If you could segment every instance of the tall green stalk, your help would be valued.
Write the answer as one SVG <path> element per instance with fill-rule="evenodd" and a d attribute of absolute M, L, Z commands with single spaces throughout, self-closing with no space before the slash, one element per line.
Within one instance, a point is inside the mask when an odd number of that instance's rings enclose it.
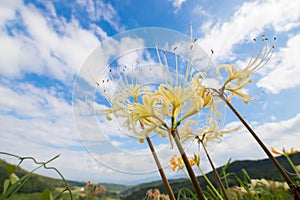
<path fill-rule="evenodd" d="M 218 197 L 220 200 L 223 200 L 223 198 L 211 182 L 208 178 L 204 172 L 200 167 L 199 165 L 198 168 L 204 178 L 213 191 Z"/>
<path fill-rule="evenodd" d="M 283 154 L 289 163 L 290 165 L 293 169 L 295 173 L 295 176 L 296 174 L 298 178 L 300 178 L 300 174 L 295 165 L 289 156 L 289 154 L 285 153 Z"/>

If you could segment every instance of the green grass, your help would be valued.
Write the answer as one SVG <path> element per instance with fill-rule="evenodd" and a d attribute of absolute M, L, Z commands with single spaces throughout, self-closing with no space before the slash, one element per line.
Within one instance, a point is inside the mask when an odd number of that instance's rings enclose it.
<path fill-rule="evenodd" d="M 40 200 L 41 194 L 42 193 L 38 193 L 36 192 L 34 193 L 27 194 L 23 193 L 17 194 L 13 197 L 12 196 L 12 200 Z"/>

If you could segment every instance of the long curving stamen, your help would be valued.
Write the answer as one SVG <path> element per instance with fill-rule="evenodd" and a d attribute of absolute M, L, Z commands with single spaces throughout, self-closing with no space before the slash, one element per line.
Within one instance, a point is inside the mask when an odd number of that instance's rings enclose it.
<path fill-rule="evenodd" d="M 171 75 L 169 69 L 168 63 L 166 55 L 166 50 L 163 50 L 165 64 L 167 76 L 168 76 L 167 79 L 168 81 L 169 79 L 169 84 L 172 85 L 172 78 L 170 77 Z"/>
<path fill-rule="evenodd" d="M 253 55 L 252 55 L 250 60 L 248 64 L 245 69 L 253 72 L 257 71 L 267 64 L 272 56 L 274 48 L 274 44 L 273 44 L 272 45 L 271 48 L 269 48 L 268 43 L 268 38 L 265 38 L 263 34 L 262 37 L 262 42 L 261 47 L 258 54 L 253 61 Z M 275 39 L 276 41 L 276 38 L 274 38 L 273 43 L 274 43 Z M 256 40 L 257 39 L 253 40 L 256 41 Z"/>
<path fill-rule="evenodd" d="M 158 46 L 158 44 L 156 41 L 156 45 L 155 43 L 157 57 L 159 61 L 160 66 L 162 66 L 162 72 L 164 79 L 165 83 L 167 83 L 167 79 L 165 73 L 161 59 Z"/>
<path fill-rule="evenodd" d="M 254 57 L 256 50 L 257 43 L 257 39 L 255 38 L 253 39 L 254 43 L 252 50 L 250 59 L 247 65 L 245 66 L 249 66 L 251 63 Z"/>
<path fill-rule="evenodd" d="M 175 50 L 178 48 L 176 46 L 173 50 L 175 55 L 175 59 L 176 73 L 176 84 L 175 82 L 176 85 L 174 86 L 178 86 L 179 82 L 179 78 L 178 75 L 179 77 L 178 66 L 178 58 L 176 52 L 175 54 Z"/>
<path fill-rule="evenodd" d="M 207 73 L 208 69 L 209 69 L 212 62 L 212 59 L 214 52 L 211 48 L 211 53 L 209 57 L 208 61 L 205 68 L 203 72 L 206 73 Z"/>
<path fill-rule="evenodd" d="M 251 68 L 251 66 L 255 64 L 260 57 L 263 49 L 265 40 L 264 35 L 262 35 L 262 38 L 261 47 L 257 55 L 254 60 L 255 61 L 252 61 L 253 57 L 251 58 L 251 62 L 247 65 L 245 69 L 247 69 Z"/>
<path fill-rule="evenodd" d="M 256 71 L 261 68 L 260 66 L 265 60 L 267 54 L 268 56 L 268 44 L 269 43 L 265 42 L 264 47 L 263 45 L 261 49 L 263 53 L 263 54 L 259 56 L 257 60 L 255 61 L 257 62 L 253 62 L 249 67 L 249 70 L 253 71 L 252 72 Z M 266 38 L 265 38 L 265 41 L 269 40 Z M 259 63 L 258 60 L 259 59 L 260 59 Z M 258 62 L 258 64 L 255 63 Z M 247 70 L 247 67 L 246 68 Z"/>
<path fill-rule="evenodd" d="M 257 71 L 266 65 L 270 60 L 273 54 L 274 50 L 274 45 L 272 45 L 271 48 L 269 48 L 268 52 L 267 49 L 268 49 L 266 46 L 266 51 L 259 64 L 255 65 L 257 66 L 252 69 L 253 72 Z"/>
<path fill-rule="evenodd" d="M 188 56 L 187 64 L 186 66 L 186 70 L 183 86 L 184 88 L 189 80 L 190 82 L 190 80 L 192 76 L 192 71 L 191 69 L 193 65 L 192 62 L 193 58 L 195 54 L 195 49 L 193 45 L 195 44 L 192 44 L 196 42 L 196 38 L 193 42 L 191 39 L 191 46 Z"/>

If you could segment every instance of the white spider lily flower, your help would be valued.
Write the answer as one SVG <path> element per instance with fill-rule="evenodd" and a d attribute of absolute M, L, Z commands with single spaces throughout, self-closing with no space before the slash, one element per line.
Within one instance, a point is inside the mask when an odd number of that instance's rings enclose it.
<path fill-rule="evenodd" d="M 195 133 L 195 129 L 198 125 L 196 121 L 192 120 L 188 120 L 181 128 L 179 132 L 180 134 L 181 140 L 184 142 L 188 140 L 198 140 L 198 142 L 202 141 L 205 146 L 207 146 L 207 144 L 211 142 L 215 142 L 219 143 L 221 142 L 224 135 L 227 134 L 233 133 L 237 131 L 242 127 L 240 126 L 239 126 L 230 130 L 220 130 L 218 126 L 218 124 L 216 120 L 212 118 L 210 118 L 206 121 L 206 125 L 200 128 L 199 127 Z"/>
<path fill-rule="evenodd" d="M 250 96 L 245 93 L 244 94 L 241 90 L 248 85 L 248 84 L 253 82 L 251 79 L 251 74 L 259 70 L 268 63 L 268 62 L 272 56 L 274 47 L 274 44 L 270 47 L 268 46 L 268 42 L 265 41 L 269 40 L 263 36 L 262 34 L 262 38 L 261 47 L 256 57 L 252 57 L 246 67 L 242 69 L 237 69 L 234 65 L 230 64 L 223 64 L 218 67 L 216 71 L 218 75 L 221 75 L 220 70 L 224 69 L 228 75 L 227 79 L 222 86 L 219 91 L 221 96 L 222 95 L 226 94 L 224 93 L 229 93 L 228 98 L 229 102 L 234 95 L 235 95 L 241 98 L 244 102 L 246 104 L 251 100 Z M 274 38 L 275 42 L 276 38 Z"/>

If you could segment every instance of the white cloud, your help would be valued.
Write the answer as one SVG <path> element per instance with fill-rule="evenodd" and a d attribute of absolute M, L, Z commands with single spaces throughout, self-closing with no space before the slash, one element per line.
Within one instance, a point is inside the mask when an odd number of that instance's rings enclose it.
<path fill-rule="evenodd" d="M 168 0 L 171 1 L 173 6 L 175 7 L 175 12 L 174 10 L 175 13 L 179 11 L 183 3 L 187 1 L 185 0 Z"/>
<path fill-rule="evenodd" d="M 10 13 L 1 20 L 0 41 L 1 42 L 0 51 L 3 56 L 0 59 L 0 70 L 3 75 L 10 77 L 16 77 L 21 76 L 24 72 L 40 74 L 50 76 L 68 83 L 73 80 L 74 75 L 87 56 L 99 43 L 98 38 L 91 32 L 82 28 L 75 18 L 68 22 L 63 18 L 55 16 L 49 16 L 49 14 L 54 12 L 52 6 L 52 11 L 47 14 L 38 9 L 32 5 L 25 5 L 20 3 L 16 5 L 10 4 L 3 4 L 6 6 L 0 8 L 2 14 L 2 11 Z M 106 33 L 97 33 L 104 36 Z M 22 26 L 21 30 L 18 26 Z"/>
<path fill-rule="evenodd" d="M 264 75 L 257 83 L 257 87 L 262 87 L 274 94 L 278 94 L 282 90 L 292 88 L 300 85 L 300 81 L 299 77 L 300 71 L 298 56 L 300 52 L 300 33 L 291 37 L 287 42 L 286 47 L 280 48 L 278 52 L 274 53 L 270 63 L 265 67 L 263 75 Z"/>
<path fill-rule="evenodd" d="M 247 130 L 244 128 L 236 133 L 224 136 L 224 141 L 216 146 L 215 150 L 212 153 L 213 159 L 216 163 L 216 165 L 220 166 L 226 163 L 226 162 L 230 157 L 234 160 L 243 160 L 248 159 L 253 160 L 266 158 L 267 156 L 255 141 L 255 140 Z M 300 145 L 297 138 L 300 138 L 300 113 L 292 118 L 287 120 L 282 121 L 278 121 L 268 122 L 263 124 L 259 124 L 253 123 L 252 126 L 262 141 L 263 141 L 269 150 L 273 147 L 280 150 L 284 146 L 287 150 L 291 147 L 300 150 Z"/>
<path fill-rule="evenodd" d="M 211 15 L 211 13 L 210 13 L 206 10 L 200 5 L 197 5 L 197 6 L 193 8 L 193 13 L 196 13 L 194 14 L 210 17 Z"/>
<path fill-rule="evenodd" d="M 1 29 L 5 28 L 3 27 L 8 20 L 11 20 L 15 18 L 15 11 L 14 7 L 18 7 L 22 4 L 21 3 L 20 1 L 8 1 L 4 3 L 3 4 L 3 0 L 1 3 L 0 22 Z"/>
<path fill-rule="evenodd" d="M 72 107 L 60 94 L 51 88 L 45 89 L 41 89 L 29 84 L 24 84 L 14 83 L 14 88 L 0 86 L 0 91 L 3 95 L 0 101 L 1 112 L 0 117 L 4 123 L 0 127 L 0 131 L 3 139 L 9 144 L 9 141 L 20 141 L 10 138 L 18 136 L 26 141 L 33 141 L 37 144 L 54 145 L 62 147 L 66 146 L 79 145 L 79 139 L 74 134 L 72 114 Z"/>
<path fill-rule="evenodd" d="M 121 27 L 119 24 L 119 20 L 120 20 L 116 10 L 114 8 L 110 3 L 104 3 L 103 1 L 83 0 L 77 0 L 77 3 L 83 7 L 86 8 L 90 19 L 93 21 L 98 21 L 102 18 L 109 23 L 110 23 L 115 30 L 120 31 L 124 30 L 124 27 Z"/>
<path fill-rule="evenodd" d="M 39 138 L 26 139 L 23 134 L 10 133 L 6 135 L 1 135 L 2 140 L 1 147 L 1 151 L 9 152 L 21 156 L 31 156 L 40 161 L 45 161 L 56 155 L 60 154 L 59 158 L 49 164 L 49 166 L 53 166 L 60 170 L 65 177 L 69 180 L 74 180 L 85 181 L 89 180 L 99 182 L 99 181 L 104 182 L 125 183 L 130 184 L 134 182 L 138 182 L 142 179 L 151 178 L 155 177 L 159 179 L 156 166 L 153 158 L 150 149 L 144 149 L 134 152 L 119 151 L 115 152 L 107 152 L 97 156 L 84 150 L 84 148 L 78 145 L 77 150 L 72 150 L 68 148 L 68 143 L 65 144 L 65 148 L 52 147 L 37 141 Z M 171 157 L 174 153 L 169 149 L 169 145 L 163 147 L 161 146 L 157 147 L 157 149 L 165 149 L 158 152 L 160 160 L 163 166 L 167 166 Z M 48 136 L 48 140 L 54 139 L 58 144 L 62 139 L 49 134 Z M 27 169 L 31 169 L 34 167 L 33 163 L 24 163 L 23 166 Z M 47 175 L 55 176 L 55 174 L 46 170 L 37 172 Z M 0 157 L 12 162 L 17 162 L 16 160 L 0 155 Z M 101 143 L 96 144 L 101 147 Z"/>
<path fill-rule="evenodd" d="M 247 40 L 253 39 L 254 33 L 259 34 L 257 29 L 262 31 L 267 28 L 272 27 L 278 32 L 286 32 L 299 25 L 300 9 L 300 1 L 291 1 L 287 2 L 284 0 L 270 0 L 266 1 L 256 1 L 246 2 L 242 4 L 228 21 L 223 21 L 220 18 L 217 23 L 210 20 L 202 26 L 201 32 L 206 34 L 199 40 L 201 45 L 207 50 L 214 49 L 216 58 L 229 60 L 235 57 L 233 53 L 233 49 L 235 45 L 240 44 Z"/>

